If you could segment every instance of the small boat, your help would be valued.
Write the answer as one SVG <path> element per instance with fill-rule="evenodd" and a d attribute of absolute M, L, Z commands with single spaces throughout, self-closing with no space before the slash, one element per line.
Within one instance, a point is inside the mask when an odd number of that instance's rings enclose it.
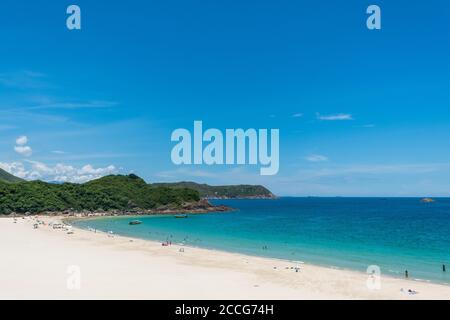
<path fill-rule="evenodd" d="M 175 215 L 175 218 L 188 218 L 188 215 L 186 214 L 182 215 Z"/>
<path fill-rule="evenodd" d="M 431 198 L 425 198 L 421 200 L 421 202 L 426 203 L 431 203 L 435 202 L 435 200 Z"/>
<path fill-rule="evenodd" d="M 129 225 L 138 225 L 142 223 L 141 221 L 137 220 L 132 220 L 134 221 L 131 221 L 130 220 Z"/>

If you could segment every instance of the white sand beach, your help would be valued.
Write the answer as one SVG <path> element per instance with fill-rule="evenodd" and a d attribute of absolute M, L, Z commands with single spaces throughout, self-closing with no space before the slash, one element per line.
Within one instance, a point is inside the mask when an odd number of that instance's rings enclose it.
<path fill-rule="evenodd" d="M 386 277 L 381 277 L 381 289 L 372 291 L 366 286 L 367 274 L 291 262 L 188 247 L 183 247 L 185 252 L 180 252 L 180 246 L 175 245 L 163 247 L 160 243 L 115 236 L 76 229 L 70 234 L 63 230 L 56 230 L 47 225 L 33 229 L 34 220 L 18 218 L 16 223 L 10 218 L 0 218 L 0 299 L 450 299 L 450 286 Z M 80 288 L 68 285 L 79 270 Z M 40 217 L 48 223 L 56 218 Z M 290 267 L 300 266 L 299 273 Z M 407 293 L 409 289 L 414 290 L 416 294 Z"/>

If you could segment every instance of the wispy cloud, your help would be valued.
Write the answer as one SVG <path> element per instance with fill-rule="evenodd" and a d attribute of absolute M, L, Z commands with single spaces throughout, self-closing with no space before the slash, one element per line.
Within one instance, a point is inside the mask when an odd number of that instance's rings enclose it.
<path fill-rule="evenodd" d="M 102 153 L 75 154 L 59 150 L 55 150 L 51 152 L 54 156 L 48 156 L 40 157 L 39 160 L 62 161 L 91 160 L 98 159 L 102 159 L 123 158 L 141 156 L 141 155 L 133 153 L 108 153 L 110 152 Z"/>
<path fill-rule="evenodd" d="M 303 113 L 296 113 L 291 116 L 294 118 L 298 118 L 303 116 Z"/>
<path fill-rule="evenodd" d="M 3 131 L 15 129 L 17 128 L 17 126 L 11 125 L 0 125 L 0 131 Z"/>
<path fill-rule="evenodd" d="M 352 115 L 351 114 L 339 113 L 341 114 L 323 115 L 317 113 L 316 116 L 318 120 L 327 121 L 343 121 L 354 120 Z"/>
<path fill-rule="evenodd" d="M 108 108 L 113 107 L 118 105 L 118 103 L 113 101 L 90 101 L 80 102 L 62 101 L 58 102 L 57 100 L 52 102 L 46 103 L 34 106 L 26 107 L 23 109 L 29 110 L 52 109 L 87 109 L 104 108 Z"/>
<path fill-rule="evenodd" d="M 18 71 L 0 73 L 0 87 L 4 87 L 22 90 L 28 92 L 26 96 L 13 97 L 3 101 L 0 107 L 3 112 L 7 112 L 11 115 L 22 116 L 38 115 L 38 113 L 33 111 L 52 109 L 87 109 L 110 108 L 117 106 L 119 102 L 100 99 L 89 99 L 83 100 L 79 99 L 63 98 L 51 95 L 47 95 L 44 89 L 57 87 L 48 81 L 47 75 L 40 72 L 25 70 Z"/>
<path fill-rule="evenodd" d="M 222 174 L 213 172 L 206 170 L 194 169 L 182 168 L 177 168 L 179 169 L 164 171 L 155 174 L 156 177 L 164 179 L 177 180 L 177 181 L 182 180 L 188 178 L 190 179 L 195 178 L 217 178 L 221 176 L 221 175 Z"/>
<path fill-rule="evenodd" d="M 46 80 L 46 75 L 42 73 L 38 72 L 25 70 L 20 71 L 5 73 L 0 73 L 0 85 L 11 88 L 26 89 L 35 89 L 44 87 L 48 86 L 48 82 Z"/>
<path fill-rule="evenodd" d="M 40 113 L 27 111 L 23 108 L 14 108 L 12 109 L 4 109 L 0 110 L 0 117 L 3 121 L 7 121 L 19 125 L 14 125 L 13 128 L 21 127 L 24 124 L 30 125 L 30 123 L 46 124 L 47 125 L 50 123 L 67 123 L 69 120 L 69 118 L 65 116 L 59 115 L 44 114 Z M 11 125 L 7 125 L 7 128 L 11 128 Z M 0 104 L 0 108 L 4 108 L 1 106 Z"/>
<path fill-rule="evenodd" d="M 386 164 L 347 165 L 335 166 L 331 166 L 326 168 L 316 169 L 307 169 L 298 171 L 295 176 L 299 179 L 304 180 L 316 179 L 326 177 L 350 176 L 353 175 L 363 175 L 367 176 L 371 175 L 394 174 L 423 174 L 437 172 L 444 169 L 450 169 L 450 163 L 437 163 L 435 164 L 394 164 L 390 165 Z"/>
<path fill-rule="evenodd" d="M 313 162 L 321 162 L 329 160 L 327 159 L 329 158 L 323 155 L 315 154 L 313 154 L 306 157 L 304 158 L 308 161 Z"/>

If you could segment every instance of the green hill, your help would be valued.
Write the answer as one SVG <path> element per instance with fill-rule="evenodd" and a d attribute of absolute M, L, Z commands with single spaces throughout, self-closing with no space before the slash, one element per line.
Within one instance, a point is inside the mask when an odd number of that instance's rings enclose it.
<path fill-rule="evenodd" d="M 61 184 L 52 184 L 39 181 L 22 181 L 15 183 L 0 181 L 0 214 L 24 213 L 60 212 L 65 210 L 80 211 L 105 211 L 114 210 L 127 211 L 140 209 L 144 210 L 161 209 L 176 209 L 185 207 L 189 203 L 197 202 L 201 199 L 197 191 L 185 188 L 173 188 L 146 184 L 144 180 L 135 175 L 111 175 L 82 184 L 65 183 Z"/>
<path fill-rule="evenodd" d="M 17 182 L 24 181 L 24 180 L 13 175 L 0 168 L 0 181 L 7 182 Z"/>
<path fill-rule="evenodd" d="M 276 196 L 269 190 L 263 186 L 259 185 L 239 185 L 217 186 L 212 186 L 205 184 L 200 184 L 193 182 L 179 182 L 175 183 L 156 183 L 152 185 L 162 187 L 187 188 L 197 190 L 202 198 L 270 198 L 275 198 Z"/>

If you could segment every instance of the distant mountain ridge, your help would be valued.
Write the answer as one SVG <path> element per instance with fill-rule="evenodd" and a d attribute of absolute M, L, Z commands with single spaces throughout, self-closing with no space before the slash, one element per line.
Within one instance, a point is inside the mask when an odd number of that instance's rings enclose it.
<path fill-rule="evenodd" d="M 134 174 L 126 175 L 110 175 L 81 184 L 71 183 L 52 183 L 40 181 L 26 181 L 4 171 L 0 168 L 0 215 L 15 213 L 21 214 L 58 213 L 72 214 L 82 212 L 86 214 L 99 214 L 108 212 L 114 214 L 169 213 L 175 211 L 192 212 L 226 211 L 230 209 L 223 206 L 213 206 L 205 199 L 270 199 L 277 197 L 266 188 L 259 185 L 244 185 L 212 186 L 193 182 L 161 183 L 148 184 L 141 178 Z"/>
<path fill-rule="evenodd" d="M 24 181 L 24 180 L 11 174 L 4 170 L 0 168 L 0 181 L 7 182 L 19 182 Z"/>
<path fill-rule="evenodd" d="M 160 186 L 178 188 L 186 188 L 193 189 L 199 192 L 200 197 L 210 199 L 273 199 L 277 197 L 269 190 L 265 187 L 261 185 L 233 185 L 213 186 L 206 184 L 199 184 L 194 182 L 188 181 L 181 181 L 183 182 L 169 183 L 157 183 L 151 184 L 155 186 Z"/>
<path fill-rule="evenodd" d="M 51 213 L 71 213 L 84 212 L 88 214 L 96 212 L 113 212 L 118 214 L 135 213 L 166 212 L 171 210 L 202 211 L 212 211 L 216 209 L 206 201 L 201 201 L 198 191 L 185 188 L 156 187 L 148 184 L 142 179 L 135 175 L 110 175 L 82 184 L 67 183 L 61 184 L 55 184 L 38 181 L 21 181 L 14 183 L 0 181 L 0 214 L 9 214 L 13 213 L 24 214 Z"/>

